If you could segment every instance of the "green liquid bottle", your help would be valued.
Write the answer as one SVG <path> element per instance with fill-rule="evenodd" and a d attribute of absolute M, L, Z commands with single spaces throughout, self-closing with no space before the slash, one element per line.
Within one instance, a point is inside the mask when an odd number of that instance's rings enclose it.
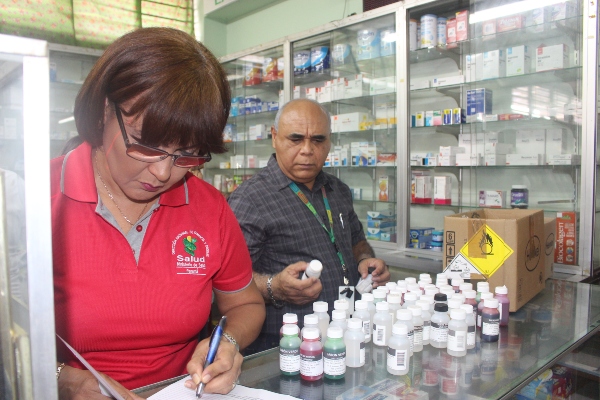
<path fill-rule="evenodd" d="M 301 341 L 298 335 L 299 330 L 297 325 L 291 324 L 287 324 L 283 326 L 283 336 L 280 341 L 279 352 L 280 370 L 283 375 L 292 376 L 300 374 L 300 349 Z"/>
<path fill-rule="evenodd" d="M 342 328 L 333 326 L 335 327 L 329 327 L 327 331 L 327 339 L 323 348 L 324 366 L 324 372 L 325 378 L 335 380 L 344 378 L 346 370 L 346 347 L 343 338 L 343 332 Z"/>

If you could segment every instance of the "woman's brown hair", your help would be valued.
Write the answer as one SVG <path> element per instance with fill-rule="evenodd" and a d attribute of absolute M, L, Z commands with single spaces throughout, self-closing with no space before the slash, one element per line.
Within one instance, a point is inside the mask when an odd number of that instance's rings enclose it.
<path fill-rule="evenodd" d="M 141 140 L 144 144 L 155 146 L 175 145 L 181 147 L 195 146 L 202 153 L 224 153 L 226 149 L 223 143 L 222 134 L 230 109 L 230 90 L 225 71 L 211 52 L 187 33 L 172 28 L 143 28 L 128 33 L 112 43 L 98 60 L 87 77 L 76 99 L 74 112 L 76 124 L 79 134 L 94 147 L 101 146 L 104 127 L 104 116 L 106 104 L 120 104 L 135 98 L 135 102 L 127 109 L 122 111 L 129 116 L 143 117 Z"/>

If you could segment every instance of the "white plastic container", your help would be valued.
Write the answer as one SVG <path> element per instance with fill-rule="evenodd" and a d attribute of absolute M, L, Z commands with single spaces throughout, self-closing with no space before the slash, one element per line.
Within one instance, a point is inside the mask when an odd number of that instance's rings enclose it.
<path fill-rule="evenodd" d="M 385 301 L 387 296 L 387 292 L 386 291 L 381 289 L 381 287 L 379 287 L 372 292 L 372 293 L 374 297 L 374 301 L 373 301 L 375 305 L 380 302 Z"/>
<path fill-rule="evenodd" d="M 444 273 L 438 273 L 436 276 L 436 281 L 435 286 L 439 288 L 440 285 L 447 285 L 448 283 L 448 279 L 446 274 Z"/>
<path fill-rule="evenodd" d="M 402 306 L 403 309 L 407 309 L 408 306 L 415 305 L 415 303 L 418 299 L 417 293 L 409 292 L 404 295 L 404 302 Z"/>
<path fill-rule="evenodd" d="M 376 304 L 376 312 L 373 319 L 373 341 L 374 345 L 379 346 L 387 346 L 391 333 L 392 328 L 391 317 L 389 313 L 389 308 L 388 303 L 384 301 L 380 301 L 380 302 Z"/>
<path fill-rule="evenodd" d="M 431 318 L 431 314 L 429 310 L 429 302 L 426 300 L 418 300 L 415 305 L 421 307 L 421 317 L 423 321 L 423 326 L 422 341 L 423 345 L 430 345 L 430 338 Z"/>
<path fill-rule="evenodd" d="M 437 46 L 437 24 L 438 20 L 436 15 L 428 14 L 422 16 L 420 21 L 421 33 L 421 48 L 426 48 L 433 47 Z"/>
<path fill-rule="evenodd" d="M 400 309 L 401 309 L 401 296 L 399 295 L 391 293 L 387 295 L 387 300 L 390 314 L 392 318 L 392 326 L 396 321 L 396 311 Z"/>
<path fill-rule="evenodd" d="M 329 327 L 333 327 L 336 326 L 341 328 L 344 332 L 347 328 L 347 319 L 345 310 L 334 309 L 332 312 L 332 320 L 329 325 Z"/>
<path fill-rule="evenodd" d="M 412 312 L 407 309 L 402 309 L 397 311 L 397 320 L 396 324 L 403 324 L 407 326 L 407 335 L 410 342 L 410 355 L 412 356 L 414 352 L 414 326 L 412 322 Z"/>
<path fill-rule="evenodd" d="M 334 310 L 343 310 L 346 314 L 346 318 L 350 318 L 350 306 L 348 300 L 344 299 L 339 299 L 334 301 Z"/>
<path fill-rule="evenodd" d="M 319 334 L 319 340 L 321 340 L 322 333 L 321 332 L 319 328 L 318 321 L 318 316 L 315 314 L 308 314 L 304 316 L 303 321 L 303 328 L 302 328 L 300 336 L 301 340 L 304 340 L 304 333 L 305 329 L 310 327 L 315 328 L 318 330 Z"/>
<path fill-rule="evenodd" d="M 424 322 L 421 316 L 422 311 L 421 306 L 417 305 L 409 306 L 408 310 L 412 312 L 412 321 L 414 329 L 414 337 L 413 341 L 414 343 L 413 352 L 419 352 L 423 350 L 423 326 Z"/>
<path fill-rule="evenodd" d="M 430 343 L 433 347 L 438 348 L 447 348 L 448 332 L 448 328 L 449 318 L 447 313 L 448 309 L 448 305 L 441 303 L 437 303 L 434 308 L 434 313 L 431 319 L 431 328 Z"/>
<path fill-rule="evenodd" d="M 367 310 L 369 311 L 370 315 L 370 326 L 372 327 L 373 318 L 376 311 L 376 308 L 374 302 L 374 297 L 373 293 L 364 293 L 361 295 L 361 299 L 367 302 Z"/>
<path fill-rule="evenodd" d="M 319 279 L 323 268 L 322 263 L 318 260 L 312 260 L 308 265 L 302 276 L 301 280 L 308 279 L 309 277 L 313 277 Z"/>
<path fill-rule="evenodd" d="M 407 327 L 403 324 L 395 324 L 393 327 L 393 335 L 390 339 L 390 342 L 388 347 L 387 362 L 387 370 L 390 374 L 397 375 L 405 375 L 408 373 L 410 362 L 410 342 L 407 336 Z"/>
<path fill-rule="evenodd" d="M 476 344 L 476 321 L 475 317 L 473 313 L 473 306 L 470 304 L 462 304 L 461 309 L 465 311 L 466 315 L 465 321 L 467 325 L 467 335 L 466 346 L 467 350 L 473 349 Z"/>
<path fill-rule="evenodd" d="M 321 332 L 326 332 L 330 322 L 330 318 L 328 312 L 328 303 L 323 301 L 318 301 L 313 303 L 313 310 L 314 314 L 318 316 L 318 326 Z M 326 338 L 322 336 L 322 344 L 324 344 Z"/>
<path fill-rule="evenodd" d="M 448 334 L 447 351 L 449 355 L 457 357 L 462 357 L 466 355 L 467 350 L 466 345 L 468 327 L 466 321 L 465 323 L 466 314 L 465 310 L 459 309 L 451 309 L 450 321 L 448 325 Z"/>
<path fill-rule="evenodd" d="M 354 368 L 363 366 L 365 363 L 365 336 L 363 332 L 363 321 L 360 319 L 355 317 L 349 319 L 347 325 L 347 329 L 344 335 L 344 342 L 346 346 L 346 366 Z"/>
<path fill-rule="evenodd" d="M 362 327 L 361 327 L 364 337 L 364 342 L 367 343 L 371 341 L 371 318 L 370 314 L 368 310 L 368 303 L 364 300 L 357 300 L 355 303 L 355 311 L 353 315 L 353 319 L 360 319 L 362 323 Z"/>

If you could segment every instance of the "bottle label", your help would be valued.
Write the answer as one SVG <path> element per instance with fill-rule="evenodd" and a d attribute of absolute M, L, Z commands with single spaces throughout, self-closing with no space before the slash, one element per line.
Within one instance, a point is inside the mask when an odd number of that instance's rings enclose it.
<path fill-rule="evenodd" d="M 448 331 L 447 344 L 447 349 L 454 351 L 462 351 L 466 349 L 467 331 L 457 331 L 449 329 Z"/>
<path fill-rule="evenodd" d="M 284 372 L 298 372 L 300 369 L 300 352 L 299 348 L 288 349 L 280 347 L 280 352 L 279 350 L 280 356 L 279 358 L 280 362 L 280 370 Z"/>
<path fill-rule="evenodd" d="M 363 319 L 363 331 L 365 335 L 365 340 L 367 340 L 371 335 L 370 325 L 370 321 L 368 320 L 364 321 Z"/>
<path fill-rule="evenodd" d="M 483 316 L 482 319 L 482 334 L 484 335 L 495 336 L 499 335 L 499 318 L 491 318 Z"/>
<path fill-rule="evenodd" d="M 467 336 L 467 346 L 474 346 L 476 342 L 476 329 L 475 325 L 470 325 L 469 327 L 468 325 Z"/>
<path fill-rule="evenodd" d="M 414 351 L 414 330 L 412 330 L 408 332 L 408 336 L 407 334 L 410 344 L 410 352 L 413 353 Z"/>
<path fill-rule="evenodd" d="M 323 355 L 324 357 L 324 373 L 328 375 L 335 376 L 344 375 L 346 368 L 346 351 L 334 352 L 324 351 Z"/>
<path fill-rule="evenodd" d="M 423 341 L 423 326 L 421 325 L 416 325 L 414 328 L 414 345 L 417 346 L 421 346 Z"/>
<path fill-rule="evenodd" d="M 359 361 L 359 362 L 361 365 L 365 363 L 366 359 L 366 345 L 364 341 L 362 342 L 360 342 Z"/>
<path fill-rule="evenodd" d="M 403 350 L 395 349 L 388 347 L 387 352 L 387 365 L 389 369 L 401 371 L 407 370 L 408 366 L 409 352 L 408 350 Z"/>
<path fill-rule="evenodd" d="M 381 324 L 379 325 L 373 324 L 373 343 L 377 345 L 386 345 L 386 326 Z"/>
<path fill-rule="evenodd" d="M 481 327 L 482 319 L 482 317 L 479 313 L 477 316 L 477 327 Z"/>
<path fill-rule="evenodd" d="M 448 330 L 448 325 L 446 324 L 440 324 L 436 322 L 431 322 L 431 325 L 430 340 L 436 342 L 447 342 Z"/>
<path fill-rule="evenodd" d="M 323 356 L 321 352 L 315 355 L 306 355 L 301 352 L 300 359 L 300 373 L 305 376 L 318 376 L 323 374 Z"/>
<path fill-rule="evenodd" d="M 422 339 L 425 341 L 431 340 L 430 339 L 431 321 L 424 321 L 423 328 L 423 334 Z"/>

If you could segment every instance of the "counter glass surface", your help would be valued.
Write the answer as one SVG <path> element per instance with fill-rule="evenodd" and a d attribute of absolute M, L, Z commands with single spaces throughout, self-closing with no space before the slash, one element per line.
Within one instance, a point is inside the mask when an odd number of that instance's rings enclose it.
<path fill-rule="evenodd" d="M 326 379 L 310 382 L 282 375 L 279 370 L 279 354 L 276 348 L 245 357 L 240 381 L 242 385 L 289 395 L 304 399 L 336 399 L 344 393 L 360 386 L 371 387 L 380 382 L 379 390 L 403 398 L 418 399 L 457 398 L 490 399 L 507 398 L 513 395 L 540 373 L 588 339 L 591 335 L 600 330 L 600 286 L 556 280 L 548 280 L 545 289 L 518 311 L 510 314 L 509 325 L 501 328 L 499 341 L 494 343 L 481 342 L 478 328 L 476 347 L 464 357 L 451 357 L 445 349 L 438 349 L 426 344 L 423 351 L 414 353 L 408 374 L 403 376 L 390 375 L 386 370 L 387 348 L 367 343 L 365 366 L 358 368 L 347 368 L 344 379 L 334 381 Z M 169 383 L 165 382 L 136 391 L 142 395 L 150 394 Z"/>

